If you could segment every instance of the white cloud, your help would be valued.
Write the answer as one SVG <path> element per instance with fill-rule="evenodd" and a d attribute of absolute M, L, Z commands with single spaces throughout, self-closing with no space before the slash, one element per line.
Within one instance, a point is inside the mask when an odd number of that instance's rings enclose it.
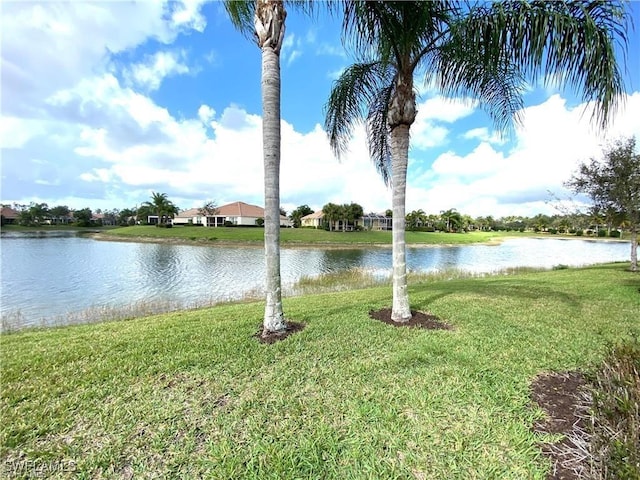
<path fill-rule="evenodd" d="M 417 104 L 417 108 L 418 112 L 414 123 L 411 128 L 411 147 L 425 150 L 436 146 L 440 146 L 445 144 L 450 131 L 449 129 L 441 125 L 441 123 L 453 123 L 472 114 L 475 108 L 473 103 L 464 100 L 448 99 L 441 96 L 436 96 Z"/>
<path fill-rule="evenodd" d="M 495 131 L 490 133 L 488 127 L 480 127 L 469 130 L 462 135 L 462 138 L 470 140 L 476 139 L 485 142 L 496 145 L 502 145 L 506 143 L 506 138 Z"/>
<path fill-rule="evenodd" d="M 204 26 L 204 19 L 198 11 L 203 1 L 183 1 L 173 2 L 165 1 L 143 2 L 4 2 L 0 12 L 2 24 L 2 79 L 3 115 L 19 115 L 32 114 L 40 109 L 42 99 L 51 97 L 58 90 L 71 88 L 80 79 L 109 71 L 112 55 L 132 49 L 152 39 L 165 44 L 171 43 L 180 33 L 195 29 L 200 31 Z"/>
<path fill-rule="evenodd" d="M 418 116 L 416 121 L 421 119 L 439 121 L 451 123 L 468 116 L 472 114 L 476 107 L 475 102 L 463 99 L 452 99 L 440 96 L 435 96 L 426 100 L 418 105 Z"/>
<path fill-rule="evenodd" d="M 211 121 L 214 119 L 216 113 L 214 109 L 207 105 L 201 105 L 198 110 L 198 116 L 205 125 L 209 126 Z"/>
<path fill-rule="evenodd" d="M 568 107 L 565 100 L 557 95 L 538 105 L 525 109 L 522 126 L 517 128 L 514 148 L 507 152 L 499 152 L 487 141 L 483 141 L 469 154 L 461 156 L 451 152 L 443 153 L 436 159 L 428 172 L 409 180 L 408 197 L 408 208 L 436 212 L 454 207 L 460 211 L 474 216 L 491 214 L 495 216 L 549 214 L 557 213 L 548 203 L 551 199 L 548 191 L 559 193 L 564 191 L 563 184 L 576 170 L 579 163 L 600 155 L 603 144 L 609 139 L 621 136 L 635 135 L 640 139 L 640 92 L 627 96 L 625 108 L 617 114 L 606 134 L 599 132 L 590 124 L 588 112 L 584 115 L 584 106 Z"/>
<path fill-rule="evenodd" d="M 281 50 L 281 57 L 286 65 L 289 66 L 298 58 L 302 55 L 302 43 L 301 39 L 297 37 L 294 33 L 286 33 L 283 42 Z"/>
<path fill-rule="evenodd" d="M 135 64 L 128 68 L 125 75 L 132 80 L 134 84 L 146 90 L 152 91 L 158 89 L 165 77 L 172 75 L 189 73 L 189 67 L 184 63 L 182 63 L 185 56 L 185 52 L 175 53 L 177 52 L 160 51 L 146 58 L 144 63 Z"/>

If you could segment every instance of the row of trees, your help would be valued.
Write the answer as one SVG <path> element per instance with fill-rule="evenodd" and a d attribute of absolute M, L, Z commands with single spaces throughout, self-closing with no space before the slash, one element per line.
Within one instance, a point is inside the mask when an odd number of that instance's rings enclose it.
<path fill-rule="evenodd" d="M 615 55 L 616 44 L 626 48 L 629 13 L 621 2 L 549 2 L 505 1 L 469 4 L 440 0 L 425 2 L 392 2 L 347 0 L 342 2 L 286 2 L 290 6 L 309 10 L 315 5 L 324 5 L 343 16 L 343 37 L 358 61 L 345 70 L 332 89 L 327 106 L 325 127 L 336 156 L 345 153 L 355 126 L 364 120 L 371 158 L 385 180 L 390 181 L 393 192 L 393 321 L 405 322 L 411 318 L 406 278 L 405 229 L 405 200 L 410 128 L 417 116 L 415 76 L 447 96 L 465 96 L 476 100 L 490 114 L 498 130 L 506 130 L 522 109 L 527 77 L 534 79 L 540 75 L 552 77 L 563 86 L 570 86 L 582 92 L 583 101 L 593 101 L 595 118 L 604 127 L 624 91 L 621 70 Z M 262 335 L 286 331 L 287 325 L 282 308 L 279 238 L 280 113 L 280 52 L 284 38 L 286 13 L 284 1 L 260 0 L 241 2 L 226 0 L 225 5 L 235 26 L 258 45 L 262 54 L 263 151 L 265 207 L 266 302 Z"/>
<path fill-rule="evenodd" d="M 146 224 L 149 217 L 157 216 L 159 225 L 166 225 L 168 219 L 179 212 L 178 207 L 168 199 L 167 194 L 152 192 L 151 200 L 144 203 L 138 207 L 130 208 L 105 210 L 97 209 L 93 211 L 89 208 L 74 210 L 65 205 L 49 207 L 47 203 L 13 204 L 12 208 L 18 213 L 17 223 L 24 226 L 72 224 L 80 227 L 110 225 L 117 225 L 121 226 L 132 225 L 137 223 Z M 203 208 L 208 212 L 216 207 L 209 201 Z"/>
<path fill-rule="evenodd" d="M 498 218 L 491 216 L 483 216 L 475 217 L 457 212 L 454 208 L 438 214 L 427 214 L 422 210 L 414 210 L 406 215 L 406 229 L 414 231 L 431 231 L 462 232 L 478 230 L 483 231 L 525 231 L 561 233 L 573 233 L 591 229 L 597 232 L 600 229 L 604 229 L 607 233 L 615 229 L 628 228 L 630 223 L 625 220 L 625 215 L 618 211 L 601 212 L 598 208 L 593 207 L 586 213 L 578 212 L 552 215 L 538 214 L 532 217 L 522 216 L 509 216 Z"/>
<path fill-rule="evenodd" d="M 71 210 L 67 205 L 58 205 L 50 208 L 47 203 L 41 203 L 33 202 L 28 205 L 20 204 L 13 204 L 12 207 L 18 214 L 17 223 L 24 226 L 50 225 L 71 224 L 79 226 L 90 226 L 96 224 L 96 220 L 91 209 L 87 208 L 76 210 Z"/>
<path fill-rule="evenodd" d="M 362 206 L 356 203 L 338 205 L 330 202 L 325 205 L 322 209 L 323 214 L 323 218 L 327 225 L 330 232 L 337 221 L 341 223 L 344 232 L 349 224 L 353 225 L 357 219 L 360 219 L 364 214 Z"/>

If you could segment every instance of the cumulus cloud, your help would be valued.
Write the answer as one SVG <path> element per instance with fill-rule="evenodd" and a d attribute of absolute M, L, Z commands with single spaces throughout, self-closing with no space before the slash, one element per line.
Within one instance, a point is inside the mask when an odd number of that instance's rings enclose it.
<path fill-rule="evenodd" d="M 425 150 L 433 147 L 445 144 L 450 132 L 448 128 L 442 125 L 444 123 L 451 124 L 472 114 L 475 110 L 474 103 L 459 99 L 450 99 L 440 96 L 435 96 L 417 104 L 418 112 L 414 123 L 411 129 L 411 147 Z"/>
<path fill-rule="evenodd" d="M 184 62 L 185 51 L 179 52 L 160 51 L 146 58 L 144 63 L 134 64 L 126 70 L 125 76 L 137 86 L 150 91 L 157 90 L 160 86 L 164 78 L 172 75 L 189 73 L 190 69 Z"/>
<path fill-rule="evenodd" d="M 624 108 L 619 111 L 606 132 L 601 132 L 590 123 L 589 105 L 568 106 L 565 99 L 556 94 L 540 104 L 524 109 L 522 125 L 516 129 L 513 147 L 507 150 L 498 150 L 495 143 L 489 139 L 481 141 L 475 149 L 466 155 L 458 155 L 453 150 L 440 154 L 426 173 L 409 180 L 408 207 L 434 212 L 454 207 L 461 211 L 475 216 L 491 214 L 495 216 L 549 214 L 556 213 L 550 204 L 551 198 L 548 191 L 558 194 L 567 193 L 562 184 L 576 171 L 578 164 L 592 158 L 599 158 L 603 146 L 609 139 L 633 135 L 640 138 L 640 93 L 636 92 L 626 97 Z M 481 140 L 482 135 L 472 136 Z"/>
<path fill-rule="evenodd" d="M 61 89 L 72 87 L 77 80 L 107 71 L 113 55 L 132 49 L 151 39 L 166 44 L 171 43 L 180 33 L 194 29 L 202 31 L 206 21 L 199 11 L 203 1 L 182 0 L 174 2 L 163 1 L 153 2 L 46 2 L 42 3 L 22 2 L 4 2 L 2 12 L 2 81 L 3 115 L 39 115 L 42 101 Z"/>

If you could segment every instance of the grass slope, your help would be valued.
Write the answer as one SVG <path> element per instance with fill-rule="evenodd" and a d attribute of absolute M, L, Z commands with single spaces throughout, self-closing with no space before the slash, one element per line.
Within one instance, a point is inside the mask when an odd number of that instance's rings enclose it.
<path fill-rule="evenodd" d="M 263 244 L 264 228 L 240 228 L 226 227 L 212 228 L 181 226 L 168 229 L 151 226 L 132 226 L 119 228 L 105 232 L 106 235 L 123 238 L 144 238 L 171 239 L 187 241 L 226 242 L 254 243 L 259 246 Z M 330 232 L 324 230 L 283 228 L 280 232 L 282 245 L 311 244 L 328 245 L 332 244 L 343 245 L 391 245 L 392 239 L 390 231 Z M 431 244 L 435 245 L 450 244 L 466 244 L 484 242 L 497 238 L 502 238 L 506 234 L 497 232 L 475 232 L 464 234 L 459 234 L 439 232 L 406 232 L 406 241 L 410 244 Z M 509 233 L 514 236 L 514 231 Z"/>
<path fill-rule="evenodd" d="M 434 282 L 411 287 L 412 308 L 429 310 L 457 328 L 453 331 L 429 331 L 392 327 L 369 319 L 368 311 L 391 304 L 388 287 L 285 299 L 285 311 L 290 318 L 308 324 L 302 332 L 274 345 L 261 345 L 254 337 L 264 312 L 262 303 L 238 304 L 125 321 L 1 335 L 2 387 L 0 441 L 0 476 L 26 478 L 37 467 L 56 478 L 377 479 L 544 479 L 548 466 L 535 443 L 541 440 L 530 429 L 540 410 L 530 408 L 529 383 L 541 371 L 589 368 L 602 358 L 607 343 L 640 331 L 640 277 L 625 271 L 625 263 L 597 267 Z"/>

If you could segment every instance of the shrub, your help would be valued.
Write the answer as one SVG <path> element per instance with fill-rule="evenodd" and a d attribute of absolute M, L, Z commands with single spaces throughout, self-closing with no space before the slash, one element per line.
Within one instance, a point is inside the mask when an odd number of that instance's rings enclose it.
<path fill-rule="evenodd" d="M 603 237 L 606 237 L 607 233 L 605 230 L 601 229 L 599 231 L 598 229 L 597 236 L 601 238 Z"/>
<path fill-rule="evenodd" d="M 583 236 L 584 233 L 583 230 L 578 230 L 575 232 L 576 236 Z"/>
<path fill-rule="evenodd" d="M 554 235 L 558 233 L 558 230 L 555 228 L 549 228 L 548 231 L 550 234 L 554 234 Z"/>
<path fill-rule="evenodd" d="M 593 478 L 630 479 L 640 479 L 640 344 L 636 337 L 632 340 L 616 346 L 610 347 L 606 359 L 596 373 L 593 380 L 591 424 L 592 429 L 590 447 L 592 459 Z"/>
<path fill-rule="evenodd" d="M 608 235 L 612 238 L 620 238 L 621 236 L 621 232 L 618 230 L 611 230 L 610 234 Z"/>
<path fill-rule="evenodd" d="M 228 220 L 224 222 L 224 226 L 227 227 L 231 227 L 235 225 L 230 221 L 229 222 Z"/>

